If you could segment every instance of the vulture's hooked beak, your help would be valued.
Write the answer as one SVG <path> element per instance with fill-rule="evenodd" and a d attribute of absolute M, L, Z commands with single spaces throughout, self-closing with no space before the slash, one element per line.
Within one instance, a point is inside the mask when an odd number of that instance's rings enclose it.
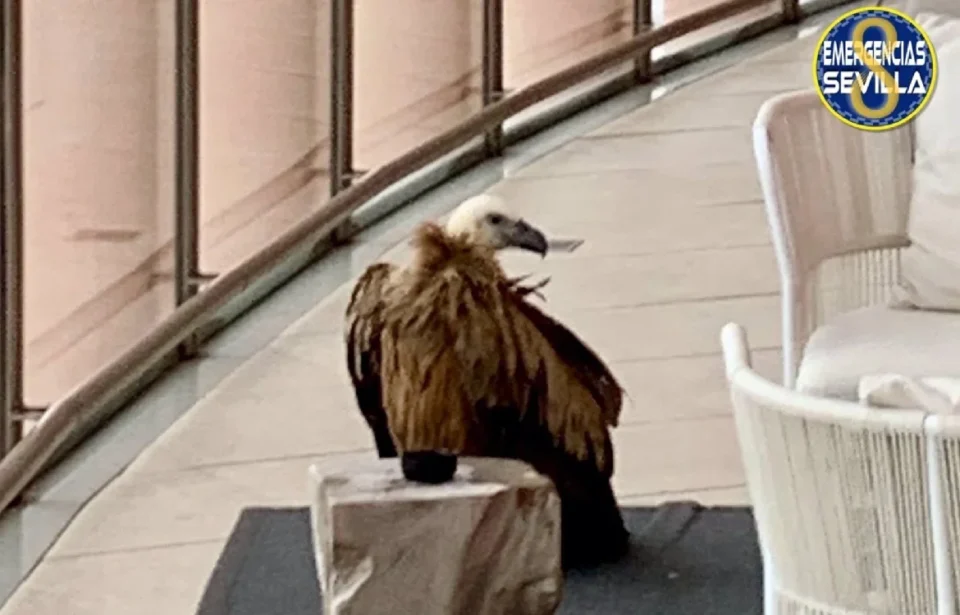
<path fill-rule="evenodd" d="M 510 232 L 510 244 L 518 248 L 530 251 L 539 254 L 542 258 L 546 256 L 548 249 L 548 243 L 544 234 L 520 218 L 514 224 Z"/>

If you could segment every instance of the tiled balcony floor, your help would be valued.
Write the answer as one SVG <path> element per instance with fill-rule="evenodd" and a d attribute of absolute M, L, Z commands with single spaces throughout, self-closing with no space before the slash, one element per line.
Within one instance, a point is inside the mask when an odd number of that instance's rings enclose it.
<path fill-rule="evenodd" d="M 779 321 L 776 270 L 766 228 L 750 145 L 750 125 L 760 103 L 773 93 L 809 86 L 809 63 L 815 38 L 811 34 L 709 77 L 628 114 L 521 167 L 491 188 L 551 235 L 585 239 L 581 249 L 540 259 L 511 254 L 504 258 L 510 271 L 550 275 L 546 306 L 576 330 L 608 360 L 630 394 L 622 425 L 615 432 L 617 458 L 616 490 L 624 505 L 691 497 L 707 503 L 746 503 L 744 479 L 722 372 L 718 336 L 722 324 L 734 319 L 749 328 L 759 371 L 774 378 L 779 374 Z M 208 355 L 236 368 L 145 451 L 81 511 L 0 612 L 4 615 L 192 614 L 214 563 L 241 509 L 251 506 L 306 505 L 306 469 L 311 462 L 334 463 L 372 454 L 372 441 L 355 407 L 344 366 L 340 325 L 351 279 L 259 351 L 237 354 L 227 345 L 214 345 Z M 399 235 L 374 240 L 388 258 L 401 258 L 406 249 Z"/>

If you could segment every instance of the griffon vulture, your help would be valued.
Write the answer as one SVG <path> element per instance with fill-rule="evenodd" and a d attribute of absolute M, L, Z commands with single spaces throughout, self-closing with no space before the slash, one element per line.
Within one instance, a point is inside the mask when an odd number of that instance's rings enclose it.
<path fill-rule="evenodd" d="M 466 201 L 453 212 L 445 228 L 429 222 L 418 229 L 412 241 L 413 261 L 407 268 L 379 262 L 366 270 L 353 291 L 346 314 L 345 336 L 348 367 L 360 410 L 371 428 L 380 457 L 397 457 L 397 452 L 446 451 L 460 455 L 522 459 L 553 480 L 561 500 L 563 567 L 591 565 L 615 559 L 627 550 L 628 536 L 610 484 L 614 460 L 609 428 L 618 424 L 623 391 L 605 364 L 574 334 L 526 300 L 537 289 L 507 278 L 495 255 L 497 251 L 511 246 L 545 255 L 548 243 L 542 233 L 522 220 L 510 215 L 497 197 L 479 196 Z"/>

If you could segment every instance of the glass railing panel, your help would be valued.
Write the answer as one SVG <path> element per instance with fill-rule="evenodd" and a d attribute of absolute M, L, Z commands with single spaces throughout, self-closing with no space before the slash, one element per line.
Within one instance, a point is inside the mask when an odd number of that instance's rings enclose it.
<path fill-rule="evenodd" d="M 778 14 L 783 10 L 783 0 L 771 0 L 752 9 L 733 17 L 699 29 L 691 34 L 676 39 L 667 44 L 655 47 L 651 53 L 654 60 L 683 52 L 699 44 L 719 39 L 732 34 L 744 27 Z M 652 0 L 652 19 L 654 26 L 661 25 L 699 11 L 724 3 L 725 0 Z"/>
<path fill-rule="evenodd" d="M 522 87 L 588 58 L 632 37 L 633 33 L 633 0 L 504 0 L 504 83 L 507 90 Z"/>
<path fill-rule="evenodd" d="M 482 60 L 483 0 L 356 0 L 354 4 L 354 168 L 363 170 L 377 167 L 461 122 L 482 108 L 481 72 Z"/>
<path fill-rule="evenodd" d="M 140 338 L 173 310 L 174 298 L 171 286 L 171 187 L 173 79 L 173 3 L 134 2 L 129 0 L 33 0 L 22 3 L 24 31 L 24 205 L 25 399 L 30 406 L 44 406 L 68 392 Z"/>
<path fill-rule="evenodd" d="M 330 194 L 327 179 L 329 130 L 330 0 L 204 0 L 200 5 L 200 269 L 205 274 L 223 273 L 259 250 L 324 203 Z"/>

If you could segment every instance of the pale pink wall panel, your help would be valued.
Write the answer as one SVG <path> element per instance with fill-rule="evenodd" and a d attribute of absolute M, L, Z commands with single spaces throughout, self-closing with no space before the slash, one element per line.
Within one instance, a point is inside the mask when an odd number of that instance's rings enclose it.
<path fill-rule="evenodd" d="M 222 273 L 263 246 L 322 203 L 327 194 L 326 176 L 329 114 L 329 1 L 311 0 L 207 0 L 201 4 L 201 219 L 201 260 L 204 270 Z"/>
<path fill-rule="evenodd" d="M 652 0 L 652 13 L 654 24 L 658 24 L 665 23 L 724 2 L 726 0 Z M 780 3 L 780 0 L 771 0 L 775 3 Z"/>
<path fill-rule="evenodd" d="M 172 243 L 174 223 L 174 0 L 33 0 L 25 4 L 25 113 L 27 225 L 27 398 L 33 403 L 46 403 L 60 396 L 136 340 L 172 310 Z M 201 260 L 204 271 L 225 272 L 321 205 L 327 194 L 325 176 L 329 89 L 329 3 L 312 0 L 206 0 L 201 3 Z"/>
<path fill-rule="evenodd" d="M 437 134 L 480 108 L 480 82 L 482 18 L 482 0 L 355 0 L 355 99 L 354 117 L 355 139 L 355 163 L 358 168 L 368 168 L 380 165 L 419 143 Z"/>
<path fill-rule="evenodd" d="M 577 62 L 629 38 L 632 34 L 633 0 L 504 0 L 504 28 L 505 82 L 509 88 L 521 87 Z"/>
<path fill-rule="evenodd" d="M 25 106 L 24 113 L 26 225 L 26 393 L 29 400 L 42 404 L 62 394 L 148 330 L 171 309 L 172 297 L 152 294 L 158 266 L 151 260 L 167 238 L 158 223 L 164 219 L 159 196 L 164 190 L 157 172 L 164 154 L 160 107 L 166 101 L 158 75 L 161 54 L 171 51 L 162 45 L 158 3 L 152 0 L 34 0 L 24 3 Z M 124 306 L 138 300 L 135 321 L 116 331 L 108 324 Z"/>
<path fill-rule="evenodd" d="M 653 49 L 652 58 L 658 59 L 667 55 L 680 52 L 704 41 L 728 35 L 747 24 L 777 13 L 782 10 L 782 0 L 769 0 L 767 3 L 737 16 L 700 29 L 687 35 Z M 654 25 L 659 25 L 723 3 L 725 0 L 653 0 L 652 13 Z"/>

